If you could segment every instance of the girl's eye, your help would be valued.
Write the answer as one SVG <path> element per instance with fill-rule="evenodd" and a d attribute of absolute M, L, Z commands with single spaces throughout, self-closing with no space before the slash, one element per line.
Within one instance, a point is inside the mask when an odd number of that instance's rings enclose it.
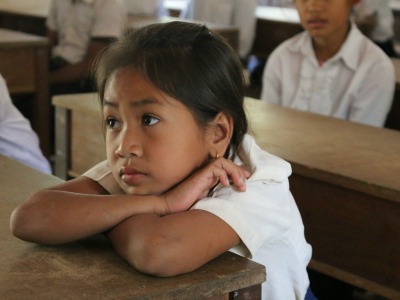
<path fill-rule="evenodd" d="M 105 120 L 106 126 L 110 129 L 116 129 L 120 128 L 120 122 L 115 119 L 110 117 Z"/>
<path fill-rule="evenodd" d="M 157 124 L 160 120 L 157 118 L 150 115 L 144 115 L 142 118 L 142 124 L 145 126 L 151 126 Z"/>

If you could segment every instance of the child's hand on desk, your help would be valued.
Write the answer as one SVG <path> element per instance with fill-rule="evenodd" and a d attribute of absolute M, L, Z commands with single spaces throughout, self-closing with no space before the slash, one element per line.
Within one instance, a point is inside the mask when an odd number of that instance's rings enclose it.
<path fill-rule="evenodd" d="M 169 214 L 184 211 L 188 209 L 199 200 L 206 197 L 210 191 L 216 184 L 220 183 L 224 186 L 229 186 L 232 184 L 236 187 L 238 191 L 244 192 L 246 189 L 246 179 L 250 176 L 249 172 L 231 161 L 221 157 L 214 160 L 204 167 L 195 172 L 190 176 L 170 191 L 164 194 L 164 198 L 166 206 L 166 214 Z"/>

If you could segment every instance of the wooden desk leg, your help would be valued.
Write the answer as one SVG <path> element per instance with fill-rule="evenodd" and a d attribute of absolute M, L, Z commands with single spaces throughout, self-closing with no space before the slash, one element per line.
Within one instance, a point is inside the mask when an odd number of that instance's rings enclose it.
<path fill-rule="evenodd" d="M 69 137 L 69 131 L 68 126 L 69 122 L 69 112 L 64 108 L 60 107 L 56 107 L 55 110 L 55 161 L 54 172 L 56 176 L 62 179 L 67 180 L 69 161 L 68 163 L 69 151 L 68 145 Z"/>
<path fill-rule="evenodd" d="M 50 113 L 51 106 L 49 96 L 48 71 L 48 53 L 47 48 L 38 48 L 36 51 L 36 69 L 35 84 L 36 88 L 35 95 L 35 102 L 33 106 L 32 126 L 37 133 L 40 140 L 40 146 L 44 155 L 49 158 L 51 154 L 50 145 L 51 141 L 50 130 L 51 118 L 53 118 Z"/>
<path fill-rule="evenodd" d="M 261 284 L 257 284 L 259 285 L 256 285 L 241 289 L 237 291 L 231 292 L 229 295 L 229 300 L 257 300 L 261 299 Z"/>

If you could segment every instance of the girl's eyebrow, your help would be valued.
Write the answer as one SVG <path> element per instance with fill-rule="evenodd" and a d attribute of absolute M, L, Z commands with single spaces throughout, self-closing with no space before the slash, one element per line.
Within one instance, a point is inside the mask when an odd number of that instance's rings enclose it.
<path fill-rule="evenodd" d="M 151 105 L 155 104 L 162 105 L 159 101 L 152 99 L 139 99 L 141 100 L 132 101 L 131 100 L 130 105 L 134 107 L 138 107 L 147 105 Z M 111 101 L 106 99 L 103 100 L 103 105 L 106 106 L 116 108 L 118 108 L 119 104 L 116 102 Z"/>

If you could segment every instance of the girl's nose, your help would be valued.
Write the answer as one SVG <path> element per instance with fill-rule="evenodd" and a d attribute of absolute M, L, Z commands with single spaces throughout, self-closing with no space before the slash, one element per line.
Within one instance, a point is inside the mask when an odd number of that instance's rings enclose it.
<path fill-rule="evenodd" d="M 124 129 L 121 133 L 118 147 L 115 151 L 115 155 L 118 157 L 123 158 L 138 157 L 142 156 L 142 148 L 140 147 L 139 140 L 136 134 L 131 130 L 126 130 Z"/>

